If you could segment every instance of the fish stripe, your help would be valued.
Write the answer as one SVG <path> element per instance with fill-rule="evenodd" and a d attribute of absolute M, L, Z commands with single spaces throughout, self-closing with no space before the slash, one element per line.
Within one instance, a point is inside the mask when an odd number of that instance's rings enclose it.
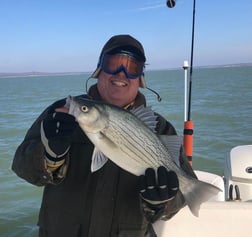
<path fill-rule="evenodd" d="M 156 156 L 156 152 L 163 154 L 159 148 L 158 143 L 155 147 L 153 144 L 148 144 L 148 139 L 145 138 L 151 136 L 156 136 L 152 131 L 148 131 L 146 134 L 146 130 L 140 129 L 140 127 L 136 128 L 134 121 L 135 120 L 129 119 L 126 124 L 124 119 L 116 119 L 110 118 L 110 123 L 109 123 L 111 127 L 110 132 L 120 131 L 120 134 L 109 134 L 114 140 L 116 136 L 120 140 L 117 144 L 124 153 L 128 155 L 133 154 L 134 155 L 130 155 L 131 159 L 133 158 L 135 162 L 148 167 L 155 167 L 157 168 L 160 164 L 160 162 L 167 166 L 163 161 Z M 152 159 L 147 159 L 144 157 L 149 157 Z M 106 131 L 107 137 L 109 135 Z M 120 146 L 121 143 L 124 146 Z M 120 135 L 123 134 L 123 136 Z"/>
<path fill-rule="evenodd" d="M 99 150 L 120 167 L 136 175 L 140 175 L 144 173 L 146 169 L 151 167 L 155 169 L 159 166 L 165 166 L 168 170 L 172 170 L 177 174 L 179 181 L 179 188 L 187 204 L 194 215 L 198 216 L 199 207 L 201 203 L 206 201 L 212 196 L 217 194 L 220 190 L 211 184 L 205 183 L 189 176 L 177 165 L 175 161 L 179 157 L 173 157 L 176 153 L 167 145 L 168 138 L 164 140 L 159 137 L 135 115 L 115 106 L 99 102 L 76 97 L 73 99 L 70 97 L 69 113 L 75 116 L 80 126 L 86 134 Z M 88 107 L 88 111 L 82 111 L 80 108 L 84 105 Z M 138 113 L 143 114 L 140 110 Z"/>

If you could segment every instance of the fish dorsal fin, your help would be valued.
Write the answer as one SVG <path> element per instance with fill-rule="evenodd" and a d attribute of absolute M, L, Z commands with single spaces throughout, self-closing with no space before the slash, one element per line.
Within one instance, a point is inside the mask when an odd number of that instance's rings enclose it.
<path fill-rule="evenodd" d="M 145 107 L 142 105 L 136 108 L 131 109 L 130 112 L 136 116 L 139 119 L 154 132 L 156 132 L 157 116 L 157 114 L 156 116 L 151 108 L 152 107 Z"/>
<path fill-rule="evenodd" d="M 179 160 L 180 166 L 184 171 L 187 174 L 194 178 L 198 179 L 192 168 L 193 167 L 189 164 L 188 159 L 184 151 L 183 147 L 181 147 L 180 151 L 180 155 Z"/>
<path fill-rule="evenodd" d="M 188 160 L 184 152 L 183 145 L 183 138 L 182 136 L 172 135 L 159 135 L 159 137 L 163 144 L 167 147 L 169 151 L 173 161 L 180 167 L 182 168 L 184 172 L 192 177 L 197 179 L 197 177 L 193 170 L 191 166 L 188 162 Z"/>
<path fill-rule="evenodd" d="M 172 158 L 175 163 L 179 166 L 180 166 L 179 160 L 180 154 L 180 150 L 183 142 L 183 138 L 182 136 L 174 135 L 158 135 L 162 143 L 167 147 Z"/>
<path fill-rule="evenodd" d="M 99 149 L 95 147 L 92 155 L 91 172 L 94 172 L 98 170 L 103 167 L 103 166 L 108 160 L 108 159 Z"/>

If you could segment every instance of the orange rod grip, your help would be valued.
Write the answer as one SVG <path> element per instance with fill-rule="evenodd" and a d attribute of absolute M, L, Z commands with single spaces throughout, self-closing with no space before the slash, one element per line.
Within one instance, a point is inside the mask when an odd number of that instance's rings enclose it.
<path fill-rule="evenodd" d="M 188 158 L 189 163 L 192 165 L 193 146 L 193 131 L 194 125 L 193 121 L 185 121 L 184 124 L 184 145 L 185 153 Z"/>

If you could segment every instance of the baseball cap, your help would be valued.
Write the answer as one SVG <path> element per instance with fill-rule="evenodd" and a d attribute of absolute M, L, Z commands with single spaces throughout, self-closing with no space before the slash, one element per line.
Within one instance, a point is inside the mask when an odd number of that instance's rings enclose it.
<path fill-rule="evenodd" d="M 146 59 L 143 46 L 142 45 L 138 40 L 131 36 L 126 34 L 122 34 L 124 35 L 116 35 L 110 38 L 106 43 L 102 49 L 102 50 L 100 54 L 98 66 L 91 76 L 93 78 L 97 78 L 101 70 L 99 66 L 100 61 L 103 55 L 106 54 L 110 53 L 119 49 L 125 50 L 134 54 L 141 60 L 145 63 Z M 144 79 L 144 75 L 143 74 L 140 78 L 140 87 L 145 88 L 146 84 Z"/>

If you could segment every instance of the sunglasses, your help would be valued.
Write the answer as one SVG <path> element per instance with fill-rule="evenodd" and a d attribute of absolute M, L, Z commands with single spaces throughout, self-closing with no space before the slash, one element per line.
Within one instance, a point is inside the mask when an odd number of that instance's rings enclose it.
<path fill-rule="evenodd" d="M 120 53 L 112 54 L 106 54 L 101 58 L 100 65 L 99 65 L 104 72 L 109 74 L 114 75 L 122 71 L 124 72 L 127 77 L 127 78 L 134 79 L 141 77 L 143 75 L 144 63 L 144 62 L 139 60 L 130 53 L 126 51 L 121 51 Z"/>

